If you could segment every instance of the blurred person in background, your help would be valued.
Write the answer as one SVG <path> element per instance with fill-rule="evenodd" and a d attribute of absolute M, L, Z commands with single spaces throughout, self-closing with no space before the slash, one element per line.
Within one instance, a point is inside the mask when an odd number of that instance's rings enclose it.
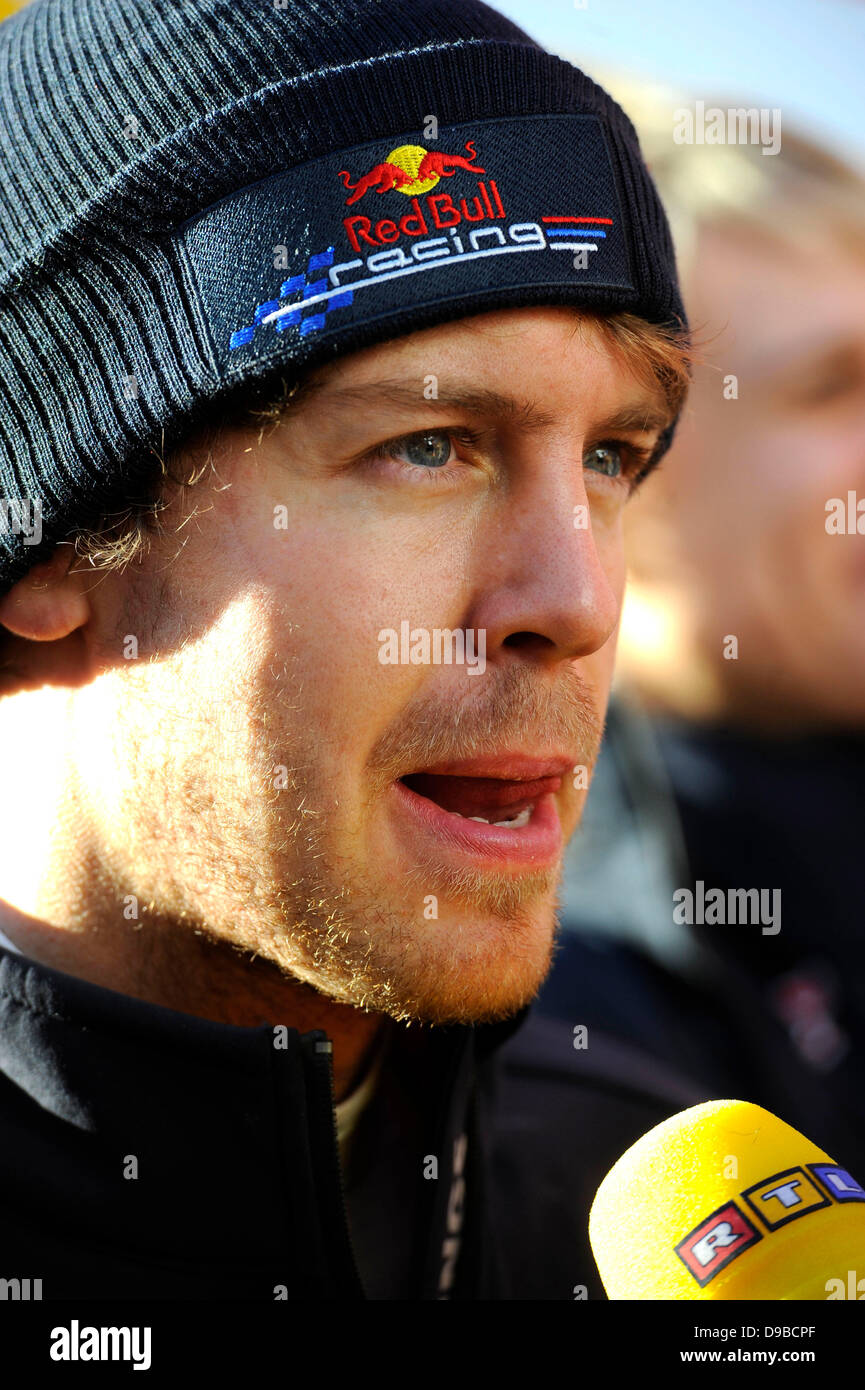
<path fill-rule="evenodd" d="M 626 100 L 672 221 L 689 316 L 706 346 L 676 443 L 651 487 L 636 499 L 629 521 L 630 575 L 619 649 L 618 681 L 586 819 L 570 847 L 563 886 L 564 947 L 542 996 L 543 1009 L 636 1044 L 654 1059 L 679 1066 L 709 1097 L 734 1096 L 770 1107 L 860 1172 L 865 1170 L 865 949 L 862 937 L 861 838 L 865 801 L 865 538 L 865 466 L 865 184 L 856 173 L 807 139 L 784 132 L 780 154 L 767 157 L 759 145 L 677 145 L 670 110 L 632 87 Z M 756 910 L 729 921 L 733 890 L 763 889 L 759 918 Z M 713 888 L 721 908 L 698 910 Z"/>

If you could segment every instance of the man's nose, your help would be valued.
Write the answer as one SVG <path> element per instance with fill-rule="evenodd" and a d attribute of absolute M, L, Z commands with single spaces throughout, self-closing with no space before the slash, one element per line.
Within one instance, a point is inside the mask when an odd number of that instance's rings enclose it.
<path fill-rule="evenodd" d="M 598 650 L 614 632 L 620 613 L 623 563 L 620 519 L 595 526 L 585 487 L 582 466 L 571 464 L 549 473 L 539 470 L 502 503 L 501 513 L 479 532 L 476 556 L 483 569 L 471 626 L 486 630 L 487 656 L 491 660 L 497 649 L 517 648 L 549 663 L 581 657 Z"/>

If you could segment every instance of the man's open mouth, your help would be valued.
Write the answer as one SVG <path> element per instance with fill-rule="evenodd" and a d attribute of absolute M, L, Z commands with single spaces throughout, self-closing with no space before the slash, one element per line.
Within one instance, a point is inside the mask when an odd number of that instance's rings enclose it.
<path fill-rule="evenodd" d="M 526 781 L 510 779 L 417 773 L 399 779 L 415 794 L 433 802 L 444 810 L 467 819 L 493 825 L 517 828 L 528 824 L 534 807 L 541 796 L 559 789 L 562 777 L 547 777 Z"/>
<path fill-rule="evenodd" d="M 435 842 L 437 857 L 468 856 L 475 862 L 486 860 L 500 868 L 523 869 L 554 863 L 561 849 L 562 834 L 555 794 L 560 789 L 565 772 L 572 766 L 571 759 L 501 755 L 452 763 L 404 774 L 394 785 L 403 812 L 399 822 L 402 835 L 410 834 L 414 844 Z"/>

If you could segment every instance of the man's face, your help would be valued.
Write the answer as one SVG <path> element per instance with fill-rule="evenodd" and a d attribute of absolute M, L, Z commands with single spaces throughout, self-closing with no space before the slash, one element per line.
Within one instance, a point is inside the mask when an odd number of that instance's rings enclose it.
<path fill-rule="evenodd" d="M 562 847 L 578 823 L 605 713 L 623 588 L 622 514 L 643 449 L 650 451 L 658 430 L 633 427 L 633 414 L 659 408 L 591 324 L 563 308 L 498 312 L 428 330 L 340 360 L 317 373 L 313 389 L 275 431 L 236 430 L 223 437 L 214 483 L 202 482 L 169 516 L 177 525 L 140 564 L 93 587 L 90 639 L 95 676 L 76 694 L 80 775 L 97 829 L 93 838 L 115 881 L 158 916 L 250 949 L 338 1001 L 432 1023 L 505 1017 L 534 996 L 550 965 Z M 435 633 L 469 632 L 467 661 L 435 660 Z M 500 828 L 469 817 L 518 822 Z M 631 428 L 611 423 L 627 409 Z"/>
<path fill-rule="evenodd" d="M 833 237 L 815 238 L 808 253 L 708 230 L 702 237 L 689 299 L 690 318 L 720 336 L 711 353 L 713 365 L 697 372 L 688 414 L 661 472 L 672 521 L 688 565 L 682 588 L 698 606 L 701 637 L 734 699 L 761 702 L 774 719 L 788 713 L 862 725 L 865 720 L 865 542 L 861 534 L 826 534 L 828 499 L 865 496 L 865 262 L 842 251 Z M 737 661 L 721 660 L 725 635 L 739 636 Z M 728 374 L 736 374 L 738 398 L 724 388 Z"/>

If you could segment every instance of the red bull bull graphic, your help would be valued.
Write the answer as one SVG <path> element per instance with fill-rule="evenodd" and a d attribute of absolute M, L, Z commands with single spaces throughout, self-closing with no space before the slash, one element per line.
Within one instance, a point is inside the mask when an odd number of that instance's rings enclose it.
<path fill-rule="evenodd" d="M 452 178 L 459 169 L 481 174 L 486 171 L 474 163 L 477 157 L 474 141 L 470 140 L 464 144 L 470 158 L 438 151 L 429 151 L 418 145 L 401 145 L 391 151 L 383 162 L 379 163 L 352 184 L 349 170 L 339 170 L 339 177 L 350 192 L 345 205 L 356 203 L 368 192 L 374 189 L 380 194 L 397 190 L 409 196 L 427 192 L 437 184 L 441 178 Z"/>

